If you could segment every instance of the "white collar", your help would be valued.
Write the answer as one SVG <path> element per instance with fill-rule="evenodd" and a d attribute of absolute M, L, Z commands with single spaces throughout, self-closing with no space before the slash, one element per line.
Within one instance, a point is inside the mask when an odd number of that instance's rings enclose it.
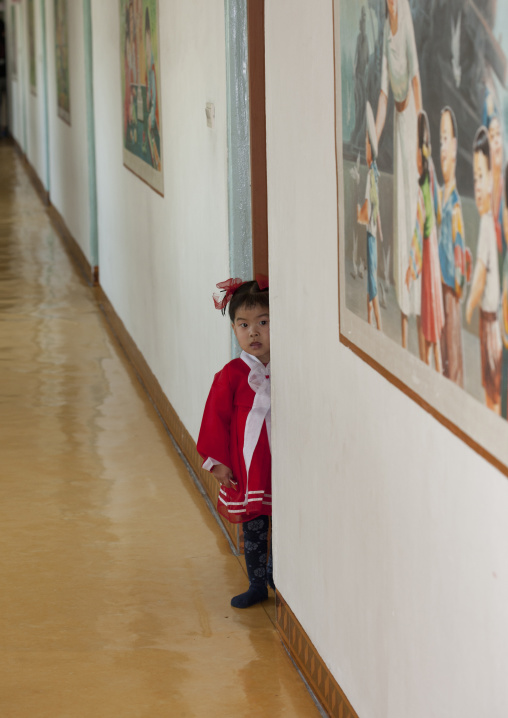
<path fill-rule="evenodd" d="M 266 376 L 270 376 L 270 361 L 266 366 L 256 357 L 242 350 L 240 357 L 249 367 L 252 371 L 261 366 Z"/>

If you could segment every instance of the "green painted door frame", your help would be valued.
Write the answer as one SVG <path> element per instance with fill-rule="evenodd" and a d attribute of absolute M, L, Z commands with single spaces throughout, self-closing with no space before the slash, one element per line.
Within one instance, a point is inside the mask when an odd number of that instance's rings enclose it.
<path fill-rule="evenodd" d="M 250 147 L 250 126 L 247 19 L 247 0 L 225 0 L 226 45 L 227 115 L 228 150 L 228 204 L 230 276 L 250 279 L 253 275 L 252 242 L 251 166 Z M 238 356 L 240 348 L 232 332 L 232 357 Z"/>
<path fill-rule="evenodd" d="M 91 0 L 83 0 L 85 58 L 85 84 L 87 115 L 88 174 L 89 180 L 90 240 L 90 261 L 95 282 L 98 280 L 99 251 L 98 240 L 98 218 L 97 195 L 96 155 L 95 140 L 95 128 L 93 82 L 93 48 L 92 25 L 92 13 Z"/>

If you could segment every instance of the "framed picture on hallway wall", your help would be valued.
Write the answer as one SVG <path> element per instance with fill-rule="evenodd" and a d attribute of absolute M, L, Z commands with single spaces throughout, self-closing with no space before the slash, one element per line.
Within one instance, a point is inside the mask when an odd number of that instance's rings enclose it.
<path fill-rule="evenodd" d="M 55 57 L 57 92 L 57 102 L 58 116 L 67 123 L 70 124 L 70 90 L 69 67 L 68 26 L 68 0 L 54 0 L 55 40 Z"/>
<path fill-rule="evenodd" d="M 33 95 L 37 95 L 37 79 L 36 56 L 36 36 L 35 13 L 35 0 L 28 0 L 27 8 L 28 20 L 28 42 L 29 80 L 30 90 Z"/>
<path fill-rule="evenodd" d="M 163 154 L 161 108 L 158 0 L 120 0 L 121 61 L 123 164 L 160 194 L 164 195 Z"/>
<path fill-rule="evenodd" d="M 508 116 L 508 0 L 334 0 L 336 127 L 339 217 L 339 309 L 341 341 L 508 475 Z"/>

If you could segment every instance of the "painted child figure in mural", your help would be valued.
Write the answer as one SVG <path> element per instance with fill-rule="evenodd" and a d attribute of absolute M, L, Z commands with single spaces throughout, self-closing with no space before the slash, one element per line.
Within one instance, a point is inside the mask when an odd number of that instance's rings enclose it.
<path fill-rule="evenodd" d="M 204 460 L 203 467 L 211 472 L 220 484 L 217 511 L 230 522 L 243 524 L 245 557 L 250 589 L 230 600 L 234 608 L 247 608 L 268 598 L 267 584 L 274 588 L 271 557 L 268 553 L 268 539 L 272 509 L 270 429 L 271 425 L 269 297 L 267 282 L 260 278 L 255 281 L 243 282 L 239 279 L 230 279 L 217 285 L 224 293 L 223 299 L 214 294 L 215 306 L 224 313 L 228 304 L 232 327 L 242 351 L 240 357 L 229 362 L 215 377 L 206 403 L 197 445 L 198 451 Z"/>
<path fill-rule="evenodd" d="M 147 82 L 146 91 L 146 100 L 148 135 L 148 143 L 151 157 L 152 165 L 156 170 L 160 171 L 161 167 L 161 163 L 158 146 L 159 136 L 159 113 L 156 72 L 152 46 L 152 35 L 149 8 L 147 8 L 145 14 L 145 41 L 146 63 Z"/>
<path fill-rule="evenodd" d="M 476 134 L 473 146 L 473 162 L 475 199 L 480 218 L 480 223 L 476 262 L 471 289 L 466 308 L 466 319 L 470 324 L 475 307 L 480 303 L 480 324 L 479 328 L 482 372 L 482 384 L 484 388 L 487 407 L 500 415 L 501 339 L 497 313 L 500 299 L 500 285 L 496 233 L 492 211 L 492 177 L 490 147 L 488 132 L 485 127 L 480 127 Z"/>
<path fill-rule="evenodd" d="M 444 186 L 439 190 L 440 196 L 437 216 L 439 231 L 439 254 L 441 273 L 444 313 L 444 325 L 441 337 L 441 351 L 444 375 L 460 386 L 464 387 L 464 376 L 461 304 L 465 281 L 465 235 L 461 201 L 456 184 L 456 171 L 458 144 L 457 122 L 453 110 L 447 106 L 441 111 L 440 134 L 440 157 Z"/>
<path fill-rule="evenodd" d="M 369 58 L 369 48 L 366 30 L 366 8 L 362 6 L 359 27 L 359 32 L 357 40 L 354 63 L 354 78 L 355 82 L 354 86 L 355 106 L 355 126 L 351 136 L 354 144 L 360 144 L 362 140 L 362 134 L 365 103 L 366 101 L 366 91 L 367 69 Z"/>
<path fill-rule="evenodd" d="M 504 160 L 502 128 L 496 99 L 493 91 L 489 87 L 486 92 L 483 117 L 485 126 L 488 132 L 490 147 L 493 189 L 492 187 L 492 208 L 497 244 L 499 272 L 501 272 L 507 247 L 506 238 L 503 222 L 503 212 L 505 204 L 504 191 L 503 166 Z"/>
<path fill-rule="evenodd" d="M 404 348 L 408 348 L 408 317 L 416 314 L 420 358 L 425 359 L 425 344 L 421 327 L 421 280 L 413 281 L 410 292 L 405 281 L 408 262 L 409 248 L 413 234 L 417 199 L 416 134 L 416 118 L 422 107 L 421 89 L 418 60 L 411 12 L 408 0 L 386 0 L 386 17 L 383 40 L 382 75 L 376 122 L 378 147 L 387 116 L 389 91 L 391 87 L 394 100 L 393 201 L 393 218 L 394 276 L 397 299 L 401 313 L 401 341 Z"/>
<path fill-rule="evenodd" d="M 439 202 L 438 189 L 431 153 L 430 130 L 427 114 L 423 111 L 418 114 L 417 122 L 418 134 L 418 147 L 416 155 L 416 161 L 419 177 L 416 223 L 409 254 L 409 263 L 406 274 L 406 284 L 409 290 L 411 282 L 421 276 L 421 326 L 425 341 L 425 362 L 430 365 L 432 352 L 436 371 L 442 374 L 442 365 L 440 341 L 444 323 L 444 314 L 437 235 L 436 216 Z"/>
<path fill-rule="evenodd" d="M 366 105 L 366 158 L 369 169 L 367 176 L 365 199 L 362 206 L 357 206 L 357 222 L 367 227 L 367 256 L 368 284 L 367 311 L 368 323 L 372 324 L 372 310 L 374 313 L 378 330 L 382 330 L 377 283 L 377 238 L 378 230 L 382 242 L 382 236 L 379 206 L 379 173 L 376 162 L 378 150 L 374 116 L 370 103 Z"/>

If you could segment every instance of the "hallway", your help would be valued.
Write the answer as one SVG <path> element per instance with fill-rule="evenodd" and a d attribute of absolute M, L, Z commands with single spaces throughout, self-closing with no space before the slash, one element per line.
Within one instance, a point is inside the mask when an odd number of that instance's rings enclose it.
<path fill-rule="evenodd" d="M 1 341 L 0 405 L 2 433 L 0 500 L 1 559 L 0 626 L 2 661 L 0 688 L 1 718 L 113 718 L 287 716 L 293 718 L 320 714 L 283 648 L 273 624 L 273 600 L 244 612 L 232 609 L 228 601 L 247 584 L 243 568 L 197 490 L 134 373 L 111 334 L 91 290 L 69 260 L 12 144 L 0 143 L 0 299 Z"/>

